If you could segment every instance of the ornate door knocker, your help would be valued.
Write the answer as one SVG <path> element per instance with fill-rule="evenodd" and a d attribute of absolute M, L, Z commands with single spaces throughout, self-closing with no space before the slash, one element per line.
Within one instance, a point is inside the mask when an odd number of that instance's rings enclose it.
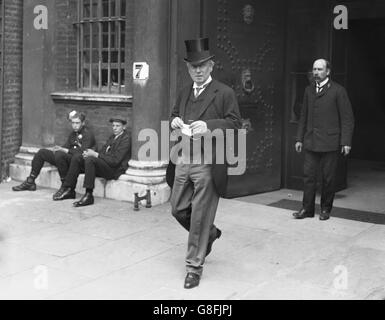
<path fill-rule="evenodd" d="M 254 18 L 254 13 L 255 11 L 252 5 L 248 4 L 243 7 L 242 12 L 243 19 L 246 24 L 251 24 L 253 22 Z"/>
<path fill-rule="evenodd" d="M 250 69 L 247 68 L 242 71 L 241 77 L 242 87 L 243 91 L 247 93 L 247 94 L 251 94 L 254 90 L 255 88 L 251 78 L 251 73 Z"/>

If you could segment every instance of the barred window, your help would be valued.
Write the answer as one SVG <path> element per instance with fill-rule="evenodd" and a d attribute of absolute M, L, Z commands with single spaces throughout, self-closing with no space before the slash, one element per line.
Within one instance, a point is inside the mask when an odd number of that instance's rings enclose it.
<path fill-rule="evenodd" d="M 77 23 L 78 41 L 78 90 L 83 91 L 110 93 L 120 93 L 124 87 L 125 75 L 125 24 L 126 0 L 78 0 L 78 19 Z"/>

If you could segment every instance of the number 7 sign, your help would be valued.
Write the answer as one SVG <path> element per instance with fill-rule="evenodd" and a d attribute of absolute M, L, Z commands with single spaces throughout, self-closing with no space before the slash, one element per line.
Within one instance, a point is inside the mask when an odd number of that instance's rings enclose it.
<path fill-rule="evenodd" d="M 134 62 L 133 65 L 133 79 L 136 80 L 145 80 L 149 78 L 149 65 L 145 62 Z"/>

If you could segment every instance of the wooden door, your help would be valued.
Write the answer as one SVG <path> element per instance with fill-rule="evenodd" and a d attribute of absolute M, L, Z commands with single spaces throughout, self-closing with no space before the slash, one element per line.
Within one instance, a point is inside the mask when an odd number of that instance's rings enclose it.
<path fill-rule="evenodd" d="M 243 175 L 235 176 L 230 176 L 227 189 L 229 197 L 247 195 L 281 188 L 281 146 L 283 98 L 284 29 L 284 16 L 285 8 L 282 1 L 276 0 L 241 0 L 237 1 L 223 0 L 204 0 L 202 8 L 202 36 L 210 37 L 210 49 L 215 55 L 216 66 L 212 76 L 229 85 L 235 90 L 240 107 L 240 111 L 244 124 L 249 129 L 246 138 L 246 171 Z"/>

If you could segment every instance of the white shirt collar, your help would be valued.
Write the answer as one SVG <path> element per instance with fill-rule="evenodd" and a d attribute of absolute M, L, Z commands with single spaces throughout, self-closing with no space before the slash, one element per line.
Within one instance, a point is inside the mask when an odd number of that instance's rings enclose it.
<path fill-rule="evenodd" d="M 193 87 L 194 89 L 198 87 L 204 87 L 208 85 L 212 80 L 211 74 L 206 81 L 201 85 L 197 85 L 196 81 L 195 83 L 194 81 Z"/>
<path fill-rule="evenodd" d="M 329 80 L 328 76 L 327 78 L 318 84 L 317 82 L 317 87 L 321 87 L 325 85 Z"/>

